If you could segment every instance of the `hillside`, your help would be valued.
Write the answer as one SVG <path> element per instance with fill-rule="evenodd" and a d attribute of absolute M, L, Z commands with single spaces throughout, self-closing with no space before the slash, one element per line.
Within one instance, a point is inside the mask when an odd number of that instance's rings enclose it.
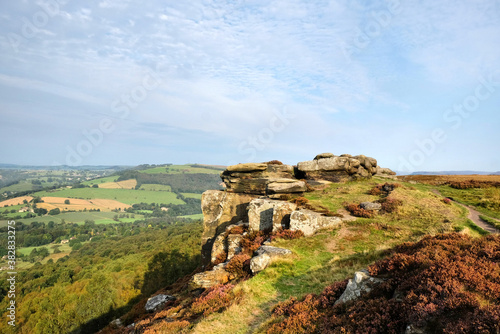
<path fill-rule="evenodd" d="M 202 258 L 205 272 L 187 276 L 173 285 L 164 287 L 156 293 L 174 298 L 149 313 L 144 310 L 145 300 L 135 306 L 134 311 L 106 328 L 102 333 L 205 333 L 413 333 L 423 332 L 476 333 L 497 333 L 500 310 L 500 270 L 499 266 L 500 240 L 498 236 L 482 236 L 488 234 L 467 218 L 467 209 L 435 193 L 435 189 L 448 187 L 395 180 L 392 176 L 380 173 L 358 177 L 352 166 L 351 158 L 319 156 L 316 162 L 299 163 L 298 170 L 304 169 L 306 182 L 295 179 L 297 171 L 281 165 L 252 164 L 231 166 L 223 173 L 223 178 L 232 192 L 207 192 L 203 195 L 204 223 Z M 362 299 L 354 299 L 336 304 L 356 271 L 361 281 L 386 283 L 379 285 L 358 286 L 359 292 L 372 290 L 371 294 L 363 294 Z M 321 159 L 333 159 L 322 164 L 329 169 L 307 171 L 308 166 L 322 163 Z M 345 180 L 331 183 L 322 181 L 325 177 Z M 240 250 L 234 246 L 234 240 L 239 240 Z M 247 224 L 237 223 L 246 216 Z M 261 267 L 267 255 L 271 260 Z M 475 266 L 469 271 L 464 270 L 464 266 Z M 368 157 L 362 166 L 367 169 Z M 456 323 L 456 316 L 464 320 Z M 439 290 L 448 292 L 439 296 Z"/>

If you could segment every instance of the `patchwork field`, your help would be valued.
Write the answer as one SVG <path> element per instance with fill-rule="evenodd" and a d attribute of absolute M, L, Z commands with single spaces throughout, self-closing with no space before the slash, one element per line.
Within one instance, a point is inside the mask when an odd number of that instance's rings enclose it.
<path fill-rule="evenodd" d="M 0 207 L 3 207 L 15 205 L 22 205 L 24 200 L 28 201 L 28 202 L 32 200 L 34 198 L 30 196 L 21 196 L 23 197 L 18 197 L 7 200 L 0 202 Z"/>
<path fill-rule="evenodd" d="M 44 208 L 50 210 L 58 208 L 61 210 L 69 211 L 92 210 L 111 211 L 116 209 L 120 209 L 124 210 L 132 206 L 115 200 L 105 199 L 94 199 L 90 200 L 76 199 L 71 199 L 60 197 L 42 197 L 43 203 L 39 203 L 36 205 L 40 208 Z M 70 204 L 65 204 L 66 199 L 70 201 Z"/>
<path fill-rule="evenodd" d="M 141 173 L 154 174 L 166 173 L 171 174 L 180 174 L 184 173 L 189 174 L 220 174 L 220 170 L 211 169 L 199 167 L 192 167 L 188 165 L 173 165 L 167 166 L 157 167 L 141 171 Z"/>
<path fill-rule="evenodd" d="M 30 218 L 19 219 L 15 219 L 16 222 L 21 222 L 25 224 L 29 224 L 35 221 L 41 223 L 48 223 L 52 221 L 57 224 L 62 222 L 71 223 L 83 224 L 87 220 L 93 220 L 97 224 L 105 224 L 116 223 L 118 222 L 112 219 L 118 214 L 114 212 L 100 212 L 94 211 L 90 212 L 89 211 L 85 212 L 73 212 L 63 213 L 56 215 L 48 215 Z M 135 218 L 119 218 L 119 222 L 131 222 L 145 218 L 140 214 L 129 215 Z M 7 226 L 7 220 L 0 220 L 0 227 Z"/>
<path fill-rule="evenodd" d="M 131 205 L 137 203 L 143 203 L 186 204 L 181 200 L 176 198 L 177 194 L 169 192 L 154 192 L 125 189 L 112 189 L 90 188 L 78 188 L 76 189 L 64 189 L 51 192 L 47 192 L 47 191 L 35 193 L 36 196 L 45 197 L 56 197 L 73 198 L 88 199 L 93 201 L 97 198 L 102 199 L 108 199 L 115 200 L 119 202 Z"/>

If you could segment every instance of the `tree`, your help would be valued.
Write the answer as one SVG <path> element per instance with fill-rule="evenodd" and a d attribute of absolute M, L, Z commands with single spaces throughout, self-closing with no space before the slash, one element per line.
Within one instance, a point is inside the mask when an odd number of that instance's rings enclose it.
<path fill-rule="evenodd" d="M 58 208 L 50 210 L 48 214 L 51 215 L 57 215 L 61 213 L 61 210 Z"/>
<path fill-rule="evenodd" d="M 64 202 L 64 204 L 70 204 L 70 200 L 68 199 L 67 198 Z"/>

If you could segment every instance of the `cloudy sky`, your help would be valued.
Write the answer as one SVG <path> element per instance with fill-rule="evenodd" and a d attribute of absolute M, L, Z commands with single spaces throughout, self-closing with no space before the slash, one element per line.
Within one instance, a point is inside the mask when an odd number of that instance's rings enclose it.
<path fill-rule="evenodd" d="M 277 159 L 291 164 L 310 159 L 320 152 L 363 154 L 377 158 L 382 166 L 404 171 L 425 170 L 500 170 L 500 0 L 459 1 L 263 0 L 140 1 L 130 0 L 20 0 L 1 2 L 0 7 L 0 130 L 3 138 L 0 153 L 0 162 L 7 163 L 50 165 L 59 164 L 81 165 L 96 164 L 190 163 L 229 164 Z"/>

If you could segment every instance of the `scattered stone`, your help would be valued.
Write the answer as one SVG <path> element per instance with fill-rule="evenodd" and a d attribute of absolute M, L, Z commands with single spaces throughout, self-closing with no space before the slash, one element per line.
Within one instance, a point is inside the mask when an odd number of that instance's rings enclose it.
<path fill-rule="evenodd" d="M 145 306 L 145 310 L 148 312 L 152 312 L 157 310 L 159 309 L 169 301 L 177 299 L 174 296 L 162 294 L 160 294 L 153 297 L 149 298 Z"/>
<path fill-rule="evenodd" d="M 367 210 L 372 211 L 381 210 L 382 206 L 380 203 L 372 202 L 362 202 L 360 205 L 361 208 Z"/>
<path fill-rule="evenodd" d="M 204 288 L 206 289 L 214 286 L 219 284 L 223 284 L 228 283 L 230 279 L 234 278 L 230 273 L 225 270 L 226 263 L 221 263 L 213 268 L 212 270 L 199 273 L 194 275 L 190 282 L 190 286 L 192 290 L 199 288 Z"/>
<path fill-rule="evenodd" d="M 263 270 L 269 265 L 271 261 L 271 257 L 267 254 L 265 253 L 258 256 L 253 257 L 250 262 L 250 268 L 253 274 L 255 274 Z"/>
<path fill-rule="evenodd" d="M 368 270 L 362 270 L 355 273 L 354 278 L 349 280 L 346 289 L 339 299 L 334 304 L 344 303 L 359 298 L 362 294 L 369 293 L 373 287 L 383 282 L 383 279 L 376 278 L 369 276 Z"/>
<path fill-rule="evenodd" d="M 293 253 L 287 249 L 270 246 L 262 246 L 256 251 L 256 255 L 251 259 L 250 266 L 251 271 L 255 274 L 263 270 L 271 263 L 273 259 L 285 257 L 290 255 Z"/>
<path fill-rule="evenodd" d="M 310 210 L 304 209 L 293 211 L 290 217 L 290 230 L 299 230 L 303 232 L 305 236 L 309 236 L 314 234 L 318 230 L 326 228 L 330 228 L 339 226 L 342 222 L 342 219 L 338 217 L 331 217 L 323 216 L 316 212 Z"/>
<path fill-rule="evenodd" d="M 122 324 L 121 318 L 120 320 L 119 318 L 114 320 L 109 324 L 111 325 L 119 328 L 122 327 L 123 327 L 123 322 Z"/>

